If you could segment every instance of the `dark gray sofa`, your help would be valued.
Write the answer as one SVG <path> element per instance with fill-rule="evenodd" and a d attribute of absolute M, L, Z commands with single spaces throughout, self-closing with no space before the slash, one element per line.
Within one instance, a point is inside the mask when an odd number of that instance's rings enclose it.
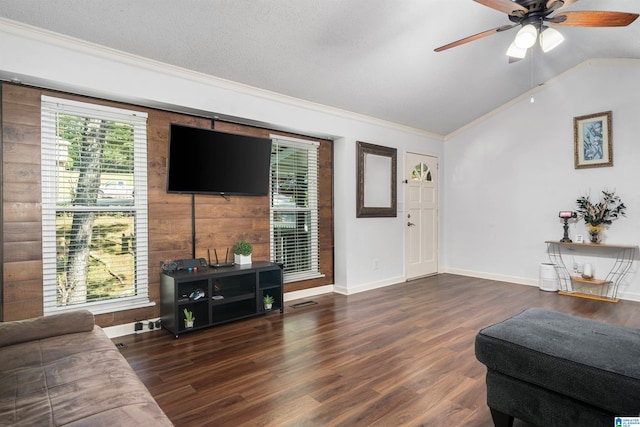
<path fill-rule="evenodd" d="M 539 427 L 568 426 L 613 426 L 615 417 L 620 416 L 638 417 L 640 413 L 640 330 L 601 322 L 538 308 L 532 308 L 480 331 L 476 337 L 475 348 L 477 359 L 487 366 L 487 400 L 496 426 L 512 426 L 514 417 Z"/>

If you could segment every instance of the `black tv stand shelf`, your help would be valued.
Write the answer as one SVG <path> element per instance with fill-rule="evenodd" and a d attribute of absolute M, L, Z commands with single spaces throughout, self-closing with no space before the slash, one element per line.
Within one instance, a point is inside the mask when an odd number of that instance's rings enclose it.
<path fill-rule="evenodd" d="M 224 323 L 277 311 L 284 313 L 283 288 L 283 273 L 280 265 L 268 262 L 255 262 L 251 264 L 217 268 L 201 268 L 192 272 L 182 270 L 172 273 L 161 273 L 160 282 L 161 314 L 162 326 L 178 338 L 180 334 Z M 193 312 L 195 319 L 193 328 L 186 328 L 183 309 Z M 265 310 L 263 302 L 264 295 L 271 295 L 274 300 L 272 310 Z M 197 299 L 189 296 L 198 291 L 205 295 Z"/>

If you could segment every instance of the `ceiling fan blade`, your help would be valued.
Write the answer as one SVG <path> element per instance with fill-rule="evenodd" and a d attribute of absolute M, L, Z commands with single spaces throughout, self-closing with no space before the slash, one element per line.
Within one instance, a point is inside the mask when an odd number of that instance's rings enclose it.
<path fill-rule="evenodd" d="M 439 52 L 471 42 L 491 35 L 500 32 L 508 30 L 518 25 L 517 23 L 513 25 L 505 25 L 473 35 L 459 40 L 434 49 L 435 52 Z"/>
<path fill-rule="evenodd" d="M 565 26 L 588 27 L 620 27 L 627 26 L 636 20 L 639 15 L 635 13 L 599 11 L 575 11 L 573 12 L 565 12 L 548 19 L 549 22 L 554 25 Z"/>
<path fill-rule="evenodd" d="M 557 10 L 567 7 L 578 1 L 579 0 L 548 0 L 548 1 L 546 5 L 546 9 L 550 9 Z M 554 5 L 554 3 L 563 3 L 560 5 Z"/>
<path fill-rule="evenodd" d="M 506 13 L 509 15 L 520 15 L 522 16 L 528 12 L 527 8 L 513 1 L 509 0 L 474 0 L 476 2 L 504 13 Z"/>

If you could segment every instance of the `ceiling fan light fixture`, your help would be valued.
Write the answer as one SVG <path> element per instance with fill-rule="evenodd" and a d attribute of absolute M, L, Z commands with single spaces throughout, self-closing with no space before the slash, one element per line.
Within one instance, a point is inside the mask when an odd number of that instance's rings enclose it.
<path fill-rule="evenodd" d="M 556 47 L 561 44 L 564 40 L 563 35 L 558 31 L 553 28 L 547 28 L 541 32 L 540 37 L 540 44 L 544 53 L 548 52 Z"/>
<path fill-rule="evenodd" d="M 512 42 L 508 49 L 506 53 L 506 55 L 513 58 L 517 58 L 521 59 L 525 58 L 527 51 L 527 49 L 518 47 L 515 42 Z"/>
<path fill-rule="evenodd" d="M 519 48 L 523 49 L 527 49 L 533 46 L 537 38 L 538 33 L 536 27 L 531 24 L 527 24 L 520 29 L 517 34 L 514 41 L 515 45 Z"/>

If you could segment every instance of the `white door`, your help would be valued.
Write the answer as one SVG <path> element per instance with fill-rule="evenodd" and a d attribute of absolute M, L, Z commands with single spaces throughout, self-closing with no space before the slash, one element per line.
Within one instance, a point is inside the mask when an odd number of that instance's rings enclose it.
<path fill-rule="evenodd" d="M 438 269 L 438 162 L 436 157 L 407 152 L 405 159 L 405 169 L 404 174 L 405 178 L 405 214 L 404 223 L 405 231 L 406 275 L 408 280 L 437 273 Z"/>

